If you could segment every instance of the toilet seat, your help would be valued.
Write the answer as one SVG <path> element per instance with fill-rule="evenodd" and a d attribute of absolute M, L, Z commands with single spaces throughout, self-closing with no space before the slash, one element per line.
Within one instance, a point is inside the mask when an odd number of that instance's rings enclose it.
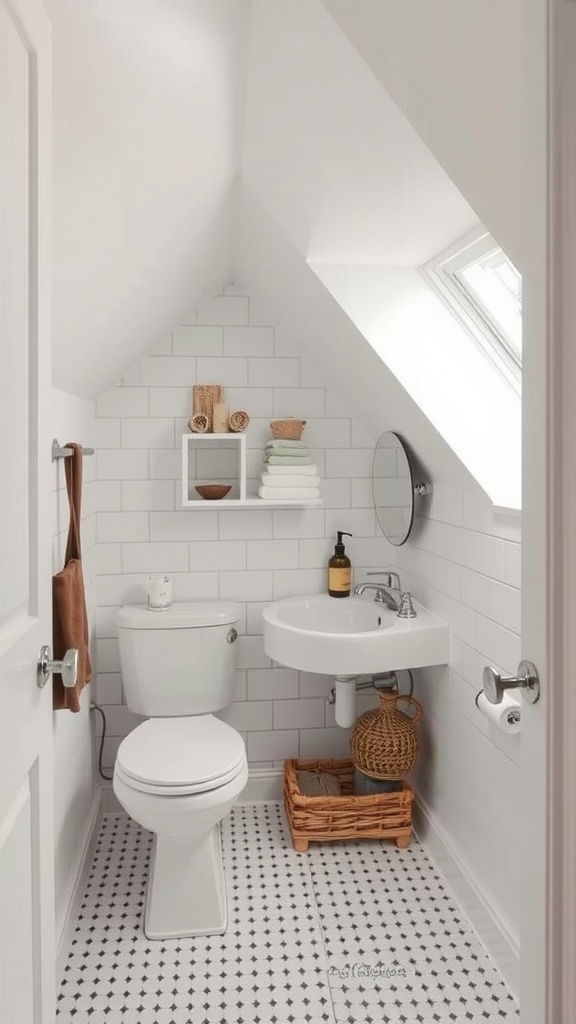
<path fill-rule="evenodd" d="M 115 771 L 125 784 L 141 792 L 167 796 L 184 796 L 216 790 L 235 779 L 242 771 L 246 763 L 245 747 L 241 736 L 234 729 L 212 715 L 200 715 L 183 718 L 161 718 L 147 720 L 130 733 L 120 744 L 116 760 Z"/>

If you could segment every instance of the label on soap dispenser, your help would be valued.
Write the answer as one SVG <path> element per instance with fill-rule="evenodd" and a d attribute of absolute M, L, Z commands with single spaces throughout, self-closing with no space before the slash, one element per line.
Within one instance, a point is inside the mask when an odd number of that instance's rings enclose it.
<path fill-rule="evenodd" d="M 328 583 L 330 591 L 343 592 L 349 592 L 351 585 L 351 567 L 347 567 L 343 568 L 329 568 L 329 578 Z"/>

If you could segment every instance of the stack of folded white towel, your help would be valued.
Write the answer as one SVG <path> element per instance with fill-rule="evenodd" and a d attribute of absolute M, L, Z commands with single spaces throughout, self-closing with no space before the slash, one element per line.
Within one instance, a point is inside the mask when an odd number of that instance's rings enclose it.
<path fill-rule="evenodd" d="M 279 439 L 269 441 L 266 445 L 264 456 L 264 470 L 261 475 L 261 485 L 258 492 L 259 496 L 268 500 L 307 500 L 320 498 L 318 467 L 313 462 L 310 450 L 303 441 Z"/>

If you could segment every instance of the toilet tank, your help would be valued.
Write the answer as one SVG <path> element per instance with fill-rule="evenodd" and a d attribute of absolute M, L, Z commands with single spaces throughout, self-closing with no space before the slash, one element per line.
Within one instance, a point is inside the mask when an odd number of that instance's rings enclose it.
<path fill-rule="evenodd" d="M 199 715 L 221 710 L 231 702 L 234 688 L 237 647 L 235 624 L 241 616 L 240 606 L 233 602 L 190 602 L 174 604 L 170 609 L 152 612 L 142 605 L 129 605 L 121 607 L 117 615 L 121 667 L 126 704 L 133 712 L 150 717 Z"/>

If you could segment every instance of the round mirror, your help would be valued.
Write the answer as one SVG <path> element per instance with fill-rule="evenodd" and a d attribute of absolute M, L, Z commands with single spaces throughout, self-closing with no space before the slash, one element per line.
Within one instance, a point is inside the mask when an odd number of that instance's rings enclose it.
<path fill-rule="evenodd" d="M 384 534 L 391 544 L 399 546 L 405 543 L 411 531 L 414 515 L 414 483 L 407 451 L 400 437 L 393 432 L 387 431 L 379 437 L 374 451 L 372 480 L 373 498 L 378 522 Z"/>

